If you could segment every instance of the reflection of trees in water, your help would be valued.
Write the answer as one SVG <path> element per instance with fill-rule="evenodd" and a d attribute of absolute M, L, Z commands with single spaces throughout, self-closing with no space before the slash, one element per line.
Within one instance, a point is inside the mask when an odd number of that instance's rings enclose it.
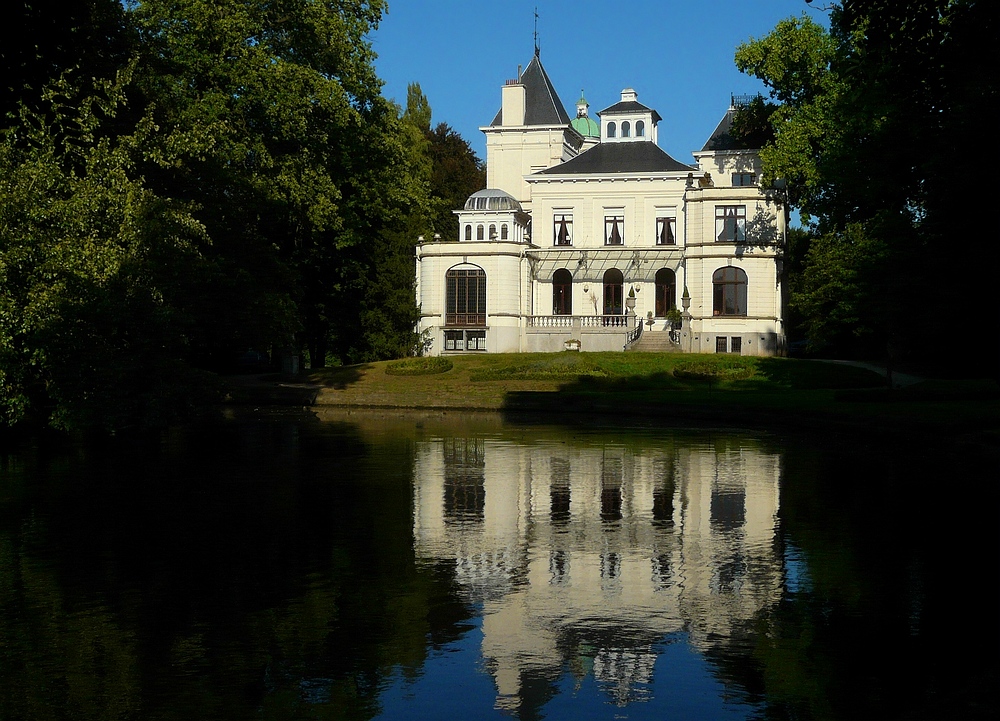
<path fill-rule="evenodd" d="M 112 442 L 103 452 L 89 446 L 26 452 L 2 466 L 5 493 L 0 504 L 0 718 L 287 718 L 376 714 L 380 687 L 394 670 L 416 679 L 428 652 L 468 632 L 470 592 L 461 586 L 454 555 L 424 556 L 414 563 L 412 462 L 418 437 L 395 432 L 361 435 L 354 426 L 282 422 L 172 436 L 151 447 Z M 556 594 L 572 588 L 589 564 L 599 580 L 600 554 L 619 554 L 623 590 L 633 572 L 647 581 L 654 598 L 679 598 L 695 584 L 682 562 L 707 548 L 677 544 L 692 503 L 703 503 L 721 564 L 703 604 L 766 591 L 787 536 L 809 583 L 787 579 L 788 589 L 775 605 L 764 592 L 754 601 L 762 609 L 746 618 L 732 611 L 725 635 L 706 623 L 690 631 L 729 692 L 768 704 L 769 718 L 851 719 L 861 707 L 887 718 L 996 718 L 997 669 L 982 653 L 982 639 L 997 638 L 997 592 L 990 572 L 997 567 L 995 470 L 984 460 L 862 444 L 847 454 L 814 441 L 783 454 L 782 531 L 763 551 L 732 523 L 739 507 L 725 482 L 692 499 L 683 442 L 658 437 L 655 455 L 648 436 L 608 437 L 590 445 L 542 428 L 522 452 L 537 493 L 524 544 L 511 557 L 469 554 L 469 568 L 494 567 L 513 578 L 502 595 L 484 597 L 491 609 L 507 598 L 523 598 L 533 552 L 541 547 L 535 582 Z M 563 627 L 553 640 L 557 665 L 522 667 L 513 708 L 521 718 L 540 717 L 565 675 L 597 678 L 612 700 L 644 697 L 643 666 L 622 660 L 662 644 L 662 634 L 597 622 Z M 623 502 L 621 527 L 601 521 L 601 448 L 619 439 L 626 450 L 647 458 L 651 492 L 636 509 Z M 952 513 L 928 504 L 944 478 L 961 478 L 975 503 L 952 505 Z M 736 465 L 742 441 L 724 438 L 707 458 L 723 455 Z M 627 492 L 643 464 L 622 464 L 622 490 Z M 610 537 L 608 545 L 583 554 L 579 539 Z M 594 496 L 586 499 L 578 484 L 591 468 Z M 775 449 L 763 446 L 746 455 L 777 459 Z M 752 492 L 742 502 L 747 523 L 754 519 Z M 555 493 L 539 482 L 551 466 Z M 575 515 L 585 511 L 590 525 L 578 529 Z M 484 499 L 482 529 L 492 499 Z"/>
<path fill-rule="evenodd" d="M 417 674 L 430 646 L 448 643 L 463 634 L 469 613 L 455 593 L 453 568 L 434 563 L 414 564 L 412 552 L 411 446 L 389 440 L 373 451 L 352 426 L 311 424 L 296 419 L 173 432 L 162 443 L 110 442 L 103 447 L 43 448 L 37 455 L 4 468 L 4 483 L 18 491 L 0 497 L 0 718 L 13 719 L 286 718 L 326 715 L 373 716 L 384 679 L 394 672 Z"/>

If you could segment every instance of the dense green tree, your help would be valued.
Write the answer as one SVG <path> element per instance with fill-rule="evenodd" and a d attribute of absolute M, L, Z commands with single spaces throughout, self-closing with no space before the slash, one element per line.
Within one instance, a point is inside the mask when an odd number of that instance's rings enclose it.
<path fill-rule="evenodd" d="M 431 238 L 437 233 L 444 239 L 457 239 L 458 223 L 453 211 L 462 206 L 469 195 L 485 186 L 485 170 L 469 144 L 447 124 L 441 123 L 431 130 L 431 107 L 418 82 L 408 85 L 407 103 L 401 114 L 403 143 L 406 162 L 410 204 L 400 220 L 373 239 L 371 260 L 367 265 L 368 291 L 360 295 L 362 299 L 357 315 L 360 325 L 355 342 L 342 356 L 357 361 L 404 356 L 420 351 L 420 340 L 414 331 L 419 315 L 414 296 L 414 273 L 413 250 L 419 237 Z"/>
<path fill-rule="evenodd" d="M 776 139 L 762 150 L 765 180 L 786 179 L 790 198 L 817 232 L 791 304 L 799 306 L 814 344 L 832 343 L 842 352 L 875 353 L 941 362 L 951 355 L 951 340 L 990 339 L 976 345 L 974 366 L 996 368 L 996 323 L 975 312 L 989 306 L 989 286 L 978 281 L 973 265 L 986 249 L 976 213 L 960 206 L 955 193 L 954 164 L 971 143 L 988 138 L 988 110 L 1000 95 L 996 73 L 981 71 L 989 66 L 985 53 L 998 22 L 995 5 L 977 0 L 922 0 L 905 4 L 878 0 L 846 0 L 831 7 L 829 32 L 806 17 L 782 21 L 769 36 L 743 44 L 735 55 L 739 68 L 762 79 L 780 105 L 771 117 Z M 949 307 L 951 288 L 962 288 L 961 307 Z"/>
<path fill-rule="evenodd" d="M 418 83 L 409 83 L 407 89 L 407 100 L 403 115 L 405 121 L 426 135 L 430 132 L 432 112 L 429 102 Z"/>
<path fill-rule="evenodd" d="M 405 111 L 381 97 L 368 38 L 384 12 L 384 1 L 240 0 L 88 0 L 59 17 L 28 0 L 14 6 L 16 42 L 5 43 L 0 58 L 7 82 L 0 103 L 7 114 L 0 150 L 3 189 L 0 204 L 0 417 L 8 426 L 35 417 L 61 427 L 123 427 L 161 423 L 184 413 L 202 386 L 197 369 L 226 370 L 247 350 L 306 349 L 313 366 L 403 356 L 417 350 L 412 250 L 418 235 L 426 235 L 476 188 L 462 187 L 482 166 L 465 143 L 446 126 L 431 131 L 429 103 L 414 83 Z"/>
<path fill-rule="evenodd" d="M 413 202 L 406 151 L 395 106 L 380 96 L 368 34 L 377 25 L 385 5 L 381 2 L 319 3 L 297 0 L 274 3 L 261 0 L 185 1 L 142 0 L 131 12 L 142 39 L 139 84 L 162 132 L 162 142 L 144 170 L 151 183 L 166 195 L 199 203 L 197 215 L 212 239 L 212 257 L 227 269 L 228 284 L 219 288 L 219 314 L 214 333 L 204 335 L 206 359 L 222 360 L 248 347 L 303 345 L 319 360 L 331 351 L 345 360 L 366 344 L 357 318 L 370 290 L 366 275 L 374 239 L 399 222 Z M 256 321 L 281 315 L 284 307 L 295 307 L 297 322 L 278 329 Z"/>
<path fill-rule="evenodd" d="M 406 168 L 405 180 L 411 202 L 397 220 L 372 239 L 369 249 L 369 261 L 365 265 L 366 287 L 357 310 L 358 330 L 353 336 L 353 344 L 341 355 L 353 361 L 366 361 L 407 356 L 419 352 L 419 339 L 415 330 L 419 317 L 414 288 L 414 249 L 420 235 L 429 237 L 432 231 L 430 185 L 432 171 L 428 137 L 431 110 L 427 99 L 416 82 L 408 85 L 407 106 L 400 113 L 400 137 Z"/>
<path fill-rule="evenodd" d="M 5 4 L 4 22 L 0 27 L 0 122 L 4 126 L 17 120 L 17 110 L 19 102 L 25 102 L 34 107 L 40 101 L 43 87 L 66 71 L 83 81 L 93 78 L 113 79 L 117 71 L 127 63 L 133 51 L 134 37 L 129 29 L 124 7 L 119 0 L 84 0 L 60 5 L 42 0 L 11 0 Z"/>
<path fill-rule="evenodd" d="M 122 84 L 99 83 L 93 93 L 82 97 L 62 80 L 41 96 L 48 108 L 44 113 L 22 109 L 20 124 L 6 131 L 0 141 L 0 422 L 11 426 L 32 418 L 62 428 L 120 428 L 163 423 L 184 415 L 203 383 L 185 359 L 198 299 L 198 278 L 207 277 L 200 253 L 208 238 L 185 205 L 160 198 L 130 172 L 137 152 L 155 131 L 150 122 L 140 123 L 132 135 L 98 139 L 103 118 L 113 117 L 122 96 Z"/>
<path fill-rule="evenodd" d="M 486 175 L 485 166 L 465 139 L 446 123 L 439 123 L 430 134 L 430 150 L 433 166 L 431 185 L 434 229 L 445 239 L 458 239 L 459 221 L 452 211 L 462 208 L 469 195 L 486 187 Z"/>
<path fill-rule="evenodd" d="M 402 118 L 423 134 L 422 150 L 430 161 L 429 174 L 426 180 L 429 185 L 430 203 L 427 230 L 431 233 L 438 233 L 444 240 L 458 239 L 458 221 L 453 211 L 462 208 L 469 195 L 484 188 L 486 180 L 485 166 L 465 139 L 446 123 L 440 123 L 432 127 L 432 116 L 430 104 L 417 82 L 408 86 L 407 105 Z"/>

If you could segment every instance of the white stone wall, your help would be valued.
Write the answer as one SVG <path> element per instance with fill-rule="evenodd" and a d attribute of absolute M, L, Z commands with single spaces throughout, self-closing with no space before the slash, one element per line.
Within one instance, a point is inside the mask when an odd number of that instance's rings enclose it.
<path fill-rule="evenodd" d="M 418 248 L 417 263 L 418 288 L 420 292 L 421 312 L 418 332 L 428 331 L 431 339 L 428 355 L 440 355 L 444 350 L 446 288 L 445 281 L 447 271 L 452 267 L 468 264 L 481 268 L 487 276 L 487 352 L 504 353 L 521 351 L 521 327 L 527 310 L 529 262 L 526 257 L 527 245 L 509 242 L 458 243 L 436 243 L 424 244 Z"/>
<path fill-rule="evenodd" d="M 625 248 L 656 248 L 656 222 L 657 209 L 672 210 L 677 218 L 677 243 L 680 248 L 684 243 L 683 225 L 685 172 L 666 175 L 651 175 L 609 180 L 597 178 L 564 176 L 558 179 L 540 178 L 529 178 L 533 200 L 533 243 L 542 248 L 553 247 L 553 217 L 556 213 L 572 212 L 574 228 L 573 248 L 605 250 L 605 216 L 612 213 L 625 215 L 625 229 L 623 236 Z"/>
<path fill-rule="evenodd" d="M 582 137 L 568 126 L 557 126 L 485 127 L 479 128 L 486 134 L 487 150 L 487 187 L 503 190 L 519 200 L 526 211 L 531 211 L 532 198 L 525 177 L 564 162 L 576 156 L 582 146 Z"/>

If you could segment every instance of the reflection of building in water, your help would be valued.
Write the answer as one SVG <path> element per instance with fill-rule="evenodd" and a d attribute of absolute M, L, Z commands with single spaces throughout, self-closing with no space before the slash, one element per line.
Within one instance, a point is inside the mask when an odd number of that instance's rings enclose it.
<path fill-rule="evenodd" d="M 664 446 L 635 449 L 621 446 L 517 445 L 495 440 L 449 438 L 421 444 L 416 452 L 414 522 L 415 545 L 420 558 L 454 559 L 458 582 L 484 604 L 483 654 L 499 690 L 498 707 L 517 708 L 523 704 L 527 679 L 556 679 L 567 668 L 579 676 L 590 673 L 619 705 L 648 696 L 655 656 L 651 645 L 673 632 L 686 631 L 692 644 L 702 650 L 731 635 L 762 609 L 781 598 L 781 567 L 775 541 L 779 480 L 779 456 L 735 440 L 710 446 Z"/>

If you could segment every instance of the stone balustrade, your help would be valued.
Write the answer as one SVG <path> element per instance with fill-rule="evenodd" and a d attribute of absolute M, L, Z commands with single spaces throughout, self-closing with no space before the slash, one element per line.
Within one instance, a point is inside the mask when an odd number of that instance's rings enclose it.
<path fill-rule="evenodd" d="M 629 330 L 635 327 L 636 321 L 636 315 L 552 315 L 550 316 L 528 316 L 526 325 L 528 332 L 550 332 L 554 330 L 561 330 L 586 329 L 592 332 L 600 332 L 604 330 L 616 333 Z"/>

